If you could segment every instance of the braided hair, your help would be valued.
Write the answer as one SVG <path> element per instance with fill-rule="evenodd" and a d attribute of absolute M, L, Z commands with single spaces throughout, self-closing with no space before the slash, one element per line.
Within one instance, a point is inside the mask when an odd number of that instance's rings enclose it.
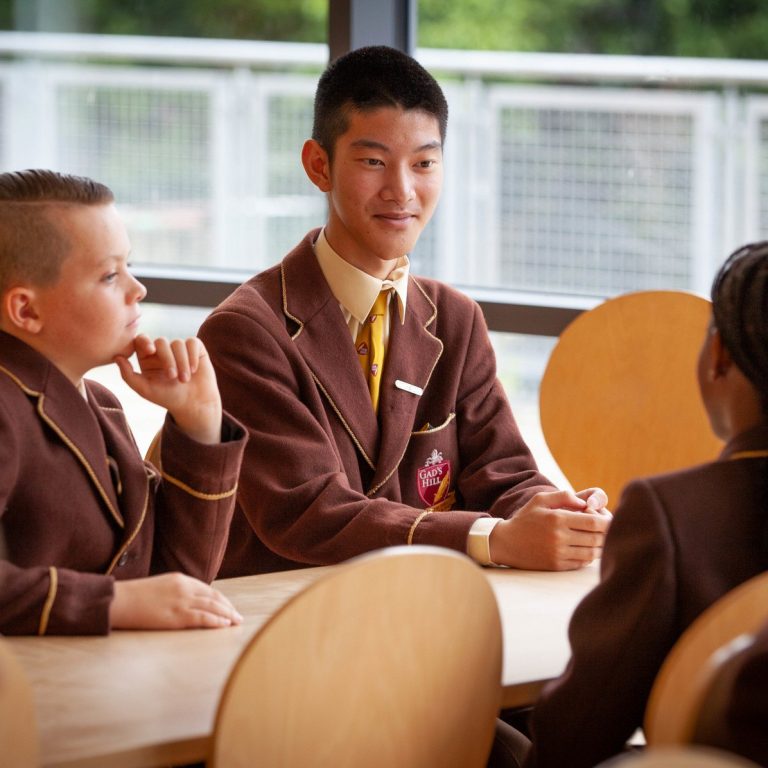
<path fill-rule="evenodd" d="M 730 255 L 718 272 L 713 282 L 711 294 L 714 323 L 726 348 L 737 366 L 751 382 L 760 397 L 764 412 L 768 415 L 768 240 L 742 246 Z"/>

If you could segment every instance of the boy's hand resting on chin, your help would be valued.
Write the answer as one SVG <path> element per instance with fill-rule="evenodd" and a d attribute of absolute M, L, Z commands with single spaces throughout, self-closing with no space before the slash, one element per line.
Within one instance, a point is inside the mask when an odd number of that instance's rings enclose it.
<path fill-rule="evenodd" d="M 168 410 L 179 428 L 192 438 L 202 443 L 213 444 L 221 441 L 222 406 L 214 371 L 205 347 L 199 338 L 178 339 L 170 341 L 164 338 L 153 340 L 141 333 L 134 339 L 134 349 L 140 370 L 135 372 L 126 356 L 116 356 L 115 361 L 125 382 L 142 397 Z"/>

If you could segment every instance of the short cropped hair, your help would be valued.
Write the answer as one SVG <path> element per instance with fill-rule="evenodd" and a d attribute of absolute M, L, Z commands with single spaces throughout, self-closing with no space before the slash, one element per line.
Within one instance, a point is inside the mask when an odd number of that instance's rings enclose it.
<path fill-rule="evenodd" d="M 48 170 L 31 170 L 0 173 L 0 296 L 17 283 L 27 283 L 39 286 L 51 285 L 58 279 L 62 262 L 68 256 L 70 243 L 49 217 L 51 207 L 62 205 L 104 205 L 114 202 L 114 195 L 108 187 L 85 177 L 58 173 Z"/>
<path fill-rule="evenodd" d="M 711 293 L 714 323 L 726 348 L 737 366 L 747 377 L 756 389 L 761 399 L 764 411 L 768 416 L 768 240 L 745 245 L 731 254 L 719 270 L 714 280 Z"/>
<path fill-rule="evenodd" d="M 332 159 L 336 141 L 348 128 L 350 110 L 363 112 L 383 107 L 399 107 L 405 110 L 420 110 L 438 119 L 441 140 L 444 144 L 447 129 L 448 107 L 443 91 L 430 73 L 413 58 L 398 50 L 387 46 L 370 46 L 354 50 L 331 63 L 320 78 L 315 94 L 312 136 L 325 150 Z"/>

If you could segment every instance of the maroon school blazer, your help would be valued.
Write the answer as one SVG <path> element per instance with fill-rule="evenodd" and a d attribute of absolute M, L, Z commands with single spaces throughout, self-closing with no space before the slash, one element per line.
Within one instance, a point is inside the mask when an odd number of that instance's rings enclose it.
<path fill-rule="evenodd" d="M 632 482 L 624 491 L 605 542 L 600 583 L 575 610 L 569 629 L 572 657 L 562 677 L 547 688 L 534 708 L 532 720 L 533 748 L 525 768 L 590 768 L 623 749 L 623 745 L 642 721 L 650 690 L 661 664 L 681 634 L 701 612 L 734 587 L 768 569 L 768 457 L 739 458 L 738 453 L 768 449 L 768 424 L 739 435 L 724 448 L 719 460 L 683 471 Z"/>
<path fill-rule="evenodd" d="M 108 614 L 115 579 L 131 579 L 174 569 L 207 581 L 213 580 L 221 562 L 234 506 L 238 473 L 246 436 L 240 424 L 225 416 L 221 445 L 206 446 L 189 439 L 167 417 L 162 435 L 162 473 L 141 458 L 117 398 L 100 384 L 86 380 L 88 402 L 59 370 L 43 356 L 13 336 L 0 332 L 0 526 L 5 550 L 0 559 L 0 634 L 97 634 L 109 631 Z"/>
<path fill-rule="evenodd" d="M 312 247 L 319 230 L 313 231 L 280 263 L 240 286 L 203 324 L 200 333 L 214 363 L 225 407 L 245 425 L 249 434 L 231 536 L 220 575 L 231 576 L 337 562 L 376 548 L 414 543 L 440 545 L 465 552 L 468 530 L 479 516 L 509 516 L 538 492 L 553 487 L 539 471 L 521 436 L 496 373 L 495 359 L 482 314 L 476 302 L 438 281 L 410 277 L 404 325 L 393 315 L 377 420 L 344 316 L 320 269 Z"/>

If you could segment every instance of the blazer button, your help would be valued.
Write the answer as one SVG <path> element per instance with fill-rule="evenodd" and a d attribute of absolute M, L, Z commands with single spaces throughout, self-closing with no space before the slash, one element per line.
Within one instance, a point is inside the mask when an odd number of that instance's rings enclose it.
<path fill-rule="evenodd" d="M 124 566 L 128 561 L 129 558 L 127 550 L 123 552 L 118 561 L 117 565 L 120 567 Z"/>

